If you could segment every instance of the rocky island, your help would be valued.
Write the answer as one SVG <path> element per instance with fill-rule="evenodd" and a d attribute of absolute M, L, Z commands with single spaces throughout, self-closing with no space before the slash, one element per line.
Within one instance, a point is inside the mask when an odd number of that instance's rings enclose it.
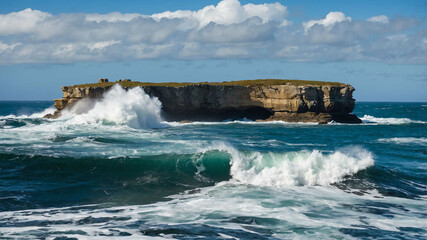
<path fill-rule="evenodd" d="M 239 119 L 246 118 L 251 120 L 264 121 L 311 122 L 324 124 L 332 121 L 344 123 L 361 123 L 360 119 L 351 113 L 355 106 L 355 100 L 352 96 L 354 89 L 351 85 L 337 82 L 329 82 L 273 79 L 268 79 L 222 82 L 176 83 L 177 82 L 163 83 L 137 82 L 127 79 L 123 81 L 110 82 L 106 79 L 100 79 L 98 83 L 62 87 L 63 98 L 55 100 L 56 113 L 46 115 L 45 118 L 58 118 L 61 114 L 61 110 L 72 107 L 75 103 L 84 98 L 99 99 L 110 88 L 115 84 L 119 84 L 124 88 L 142 87 L 147 94 L 158 98 L 162 104 L 162 117 L 168 121 L 219 121 L 229 119 Z"/>

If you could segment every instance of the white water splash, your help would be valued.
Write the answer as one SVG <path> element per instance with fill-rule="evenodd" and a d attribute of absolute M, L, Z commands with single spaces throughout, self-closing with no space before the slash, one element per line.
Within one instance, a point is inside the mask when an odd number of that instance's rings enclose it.
<path fill-rule="evenodd" d="M 363 122 L 364 123 L 371 123 L 383 125 L 393 125 L 406 124 L 413 123 L 424 124 L 427 123 L 422 121 L 416 120 L 412 120 L 408 118 L 379 118 L 372 116 L 368 115 L 364 115 L 361 119 Z"/>
<path fill-rule="evenodd" d="M 21 114 L 17 115 L 11 114 L 4 116 L 0 116 L 1 119 L 7 119 L 5 118 L 12 119 L 16 119 L 33 118 L 42 118 L 47 114 L 53 113 L 56 109 L 55 107 L 51 106 L 44 110 L 43 111 L 34 113 L 30 115 L 25 114 Z"/>
<path fill-rule="evenodd" d="M 32 118 L 42 118 L 46 115 L 55 111 L 56 109 L 56 108 L 52 106 L 40 112 L 32 114 L 29 116 L 27 117 Z M 23 116 L 26 117 L 28 116 Z"/>
<path fill-rule="evenodd" d="M 95 101 L 88 99 L 81 100 L 72 108 L 67 111 L 63 111 L 63 118 L 67 119 L 67 122 L 75 124 L 111 124 L 126 125 L 133 128 L 143 129 L 150 128 L 159 128 L 167 126 L 162 122 L 160 114 L 162 105 L 158 98 L 151 97 L 144 92 L 142 88 L 138 87 L 132 88 L 128 90 L 123 89 L 119 84 L 115 84 L 109 91 L 104 94 L 102 99 Z"/>

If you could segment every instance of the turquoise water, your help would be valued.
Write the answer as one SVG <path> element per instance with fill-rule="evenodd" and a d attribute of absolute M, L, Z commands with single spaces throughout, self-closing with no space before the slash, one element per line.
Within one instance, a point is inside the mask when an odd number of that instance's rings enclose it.
<path fill-rule="evenodd" d="M 120 239 L 150 238 L 195 239 L 199 238 L 216 239 L 236 238 L 241 239 L 341 239 L 364 238 L 427 239 L 427 217 L 427 124 L 426 103 L 379 103 L 357 102 L 355 112 L 365 123 L 357 125 L 331 123 L 326 125 L 304 124 L 293 124 L 281 122 L 259 123 L 242 120 L 211 123 L 202 122 L 187 124 L 162 121 L 160 113 L 161 103 L 149 97 L 139 98 L 136 92 L 117 91 L 121 101 L 112 103 L 106 94 L 104 101 L 87 103 L 54 121 L 41 118 L 45 113 L 52 111 L 52 102 L 0 102 L 0 239 L 18 238 L 67 239 L 103 239 L 107 236 Z"/>

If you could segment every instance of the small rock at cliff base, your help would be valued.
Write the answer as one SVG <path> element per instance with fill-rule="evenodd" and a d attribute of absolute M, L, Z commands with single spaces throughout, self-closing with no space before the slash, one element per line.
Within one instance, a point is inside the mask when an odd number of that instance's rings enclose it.
<path fill-rule="evenodd" d="M 58 110 L 57 110 L 52 114 L 47 114 L 42 118 L 51 119 L 55 119 L 60 117 L 61 116 L 61 112 Z"/>
<path fill-rule="evenodd" d="M 362 123 L 362 120 L 357 117 L 356 115 L 352 114 L 337 114 L 339 115 L 334 115 L 333 118 L 334 121 L 340 123 Z"/>

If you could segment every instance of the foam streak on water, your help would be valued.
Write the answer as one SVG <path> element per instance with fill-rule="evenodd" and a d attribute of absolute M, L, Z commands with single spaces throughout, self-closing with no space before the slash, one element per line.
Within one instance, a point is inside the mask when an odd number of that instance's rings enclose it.
<path fill-rule="evenodd" d="M 1 230 L 4 236 L 42 236 L 50 232 L 52 237 L 59 236 L 86 238 L 112 236 L 130 239 L 145 233 L 147 237 L 161 237 L 160 233 L 180 233 L 195 237 L 202 237 L 210 233 L 217 237 L 219 232 L 233 237 L 258 238 L 300 238 L 304 239 L 315 238 L 350 238 L 346 233 L 352 230 L 364 232 L 369 235 L 370 228 L 380 236 L 384 234 L 393 237 L 405 232 L 398 229 L 413 229 L 405 236 L 416 238 L 426 225 L 423 221 L 419 221 L 421 212 L 416 209 L 424 208 L 419 202 L 410 200 L 402 206 L 403 202 L 398 199 L 389 199 L 378 204 L 374 198 L 349 195 L 330 187 L 292 187 L 283 189 L 273 188 L 257 188 L 246 186 L 226 184 L 219 185 L 202 189 L 196 193 L 190 194 L 186 193 L 173 196 L 172 200 L 155 204 L 108 208 L 101 208 L 94 206 L 84 206 L 71 208 L 30 210 L 0 213 L 3 219 L 15 222 L 8 224 L 6 220 L 0 220 Z M 37 227 L 38 224 L 48 225 L 42 228 Z"/>
<path fill-rule="evenodd" d="M 398 137 L 394 138 L 382 138 L 377 140 L 380 142 L 390 143 L 403 144 L 417 144 L 425 146 L 427 145 L 427 138 L 423 138 L 405 137 Z"/>

